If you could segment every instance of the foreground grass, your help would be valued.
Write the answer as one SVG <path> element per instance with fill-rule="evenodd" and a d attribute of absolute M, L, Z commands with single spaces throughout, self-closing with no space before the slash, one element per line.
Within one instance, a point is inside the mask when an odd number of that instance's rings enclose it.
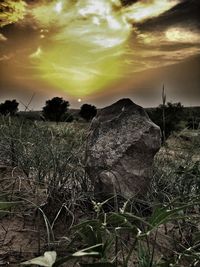
<path fill-rule="evenodd" d="M 105 267 L 120 266 L 124 267 L 133 266 L 143 267 L 164 266 L 199 266 L 200 259 L 199 250 L 200 245 L 199 224 L 199 213 L 200 161 L 198 157 L 200 150 L 200 143 L 198 138 L 190 138 L 186 141 L 180 134 L 171 138 L 158 154 L 155 159 L 155 164 L 151 187 L 147 196 L 142 199 L 133 198 L 127 200 L 119 196 L 113 195 L 101 201 L 95 199 L 92 186 L 85 172 L 84 159 L 85 142 L 88 130 L 88 124 L 57 124 L 42 122 L 36 123 L 6 118 L 2 118 L 0 129 L 0 147 L 2 164 L 0 205 L 1 213 L 1 226 L 7 236 L 9 233 L 6 223 L 18 220 L 23 220 L 25 224 L 29 223 L 34 229 L 36 245 L 33 249 L 33 253 L 27 255 L 23 249 L 18 249 L 18 258 L 10 259 L 14 255 L 16 244 L 10 249 L 8 260 L 19 263 L 32 257 L 41 255 L 46 251 L 50 251 L 34 262 L 42 266 L 95 266 Z M 6 236 L 0 245 L 7 247 L 5 243 Z M 34 239 L 30 235 L 29 239 Z"/>

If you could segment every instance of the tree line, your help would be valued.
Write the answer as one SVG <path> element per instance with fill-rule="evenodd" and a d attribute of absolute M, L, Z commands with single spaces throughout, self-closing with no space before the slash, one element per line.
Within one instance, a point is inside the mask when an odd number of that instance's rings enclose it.
<path fill-rule="evenodd" d="M 160 127 L 166 138 L 168 138 L 172 132 L 181 130 L 186 127 L 196 129 L 198 129 L 200 125 L 200 107 L 184 108 L 180 102 L 176 103 L 167 102 L 169 103 L 164 103 L 155 108 L 147 109 L 146 110 L 151 120 Z M 55 97 L 46 101 L 45 105 L 42 110 L 41 119 L 45 121 L 64 122 L 72 122 L 74 119 L 74 115 L 69 109 L 69 102 L 60 97 Z M 18 110 L 19 103 L 15 100 L 6 100 L 4 103 L 0 104 L 0 114 L 6 116 L 13 116 L 17 114 Z M 87 104 L 83 104 L 80 109 L 78 120 L 81 116 L 81 118 L 88 122 L 92 120 L 96 116 L 97 112 L 97 108 L 93 105 Z M 163 121 L 163 113 L 164 115 L 164 124 Z"/>
<path fill-rule="evenodd" d="M 69 122 L 73 121 L 73 117 L 72 114 L 69 113 L 69 106 L 70 106 L 69 102 L 59 97 L 55 97 L 50 100 L 46 101 L 46 105 L 43 108 L 42 113 L 45 119 L 51 121 L 59 122 L 62 121 Z M 79 115 L 84 119 L 87 121 L 93 120 L 91 119 L 96 116 L 97 112 L 97 108 L 93 105 L 87 104 L 83 104 L 80 109 Z"/>
<path fill-rule="evenodd" d="M 60 97 L 54 97 L 53 99 L 47 100 L 45 105 L 42 110 L 41 118 L 44 120 L 50 121 L 61 122 L 72 122 L 74 118 L 73 119 L 73 115 L 69 112 L 69 106 L 70 106 L 69 102 Z M 5 102 L 0 104 L 0 114 L 6 116 L 14 116 L 16 115 L 18 111 L 19 103 L 15 100 L 6 100 Z M 93 105 L 87 104 L 83 104 L 80 109 L 79 115 L 85 120 L 88 121 L 92 120 L 92 118 L 96 116 L 97 112 L 97 108 Z"/>

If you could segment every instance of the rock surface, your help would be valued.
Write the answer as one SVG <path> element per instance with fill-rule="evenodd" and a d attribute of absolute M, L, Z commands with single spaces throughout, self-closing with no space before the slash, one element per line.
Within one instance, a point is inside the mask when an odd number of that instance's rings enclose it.
<path fill-rule="evenodd" d="M 143 108 L 135 104 L 129 99 L 122 99 L 112 105 L 99 111 L 97 115 L 93 120 L 91 124 L 90 132 L 88 136 L 86 152 L 86 170 L 94 186 L 96 193 L 101 193 L 105 194 L 116 193 L 128 198 L 138 195 L 146 194 L 151 178 L 152 165 L 154 156 L 161 146 L 161 137 L 160 128 L 151 121 Z"/>

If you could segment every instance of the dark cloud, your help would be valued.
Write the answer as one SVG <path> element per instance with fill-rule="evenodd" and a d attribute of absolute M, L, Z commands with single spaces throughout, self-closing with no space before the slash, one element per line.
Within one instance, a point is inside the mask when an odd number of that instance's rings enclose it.
<path fill-rule="evenodd" d="M 147 21 L 141 25 L 138 25 L 139 29 L 147 31 L 150 31 L 163 30 L 167 27 L 178 25 L 182 25 L 188 27 L 188 26 L 192 26 L 199 29 L 200 31 L 200 18 L 199 14 L 200 6 L 200 1 L 198 0 L 183 0 L 183 1 L 170 10 L 158 17 Z"/>
<path fill-rule="evenodd" d="M 121 0 L 121 3 L 125 6 L 131 5 L 139 0 Z"/>

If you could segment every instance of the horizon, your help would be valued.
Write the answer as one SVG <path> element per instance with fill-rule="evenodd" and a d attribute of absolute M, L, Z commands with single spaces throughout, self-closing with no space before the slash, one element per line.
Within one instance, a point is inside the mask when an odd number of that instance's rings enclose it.
<path fill-rule="evenodd" d="M 43 108 L 44 106 L 45 108 L 46 101 L 50 100 L 51 99 L 47 99 L 41 107 L 42 108 L 36 109 L 31 108 L 31 104 L 30 100 L 28 104 L 24 103 L 23 104 L 20 100 L 9 98 L 11 99 L 6 99 L 0 102 L 0 104 L 4 103 L 7 100 L 16 100 L 19 105 L 18 107 L 18 111 L 16 112 L 42 112 Z M 93 103 L 79 102 L 80 107 L 76 106 L 78 107 L 71 106 L 70 101 L 69 103 L 68 110 L 80 110 L 81 106 L 85 104 L 93 105 L 99 110 L 111 105 L 122 99 L 128 99 L 126 98 L 120 98 L 115 101 L 110 103 L 110 104 L 103 106 L 100 107 L 96 106 Z M 200 108 L 200 105 L 185 105 L 179 101 L 172 102 L 170 101 L 166 101 L 166 104 L 170 103 L 174 104 L 179 103 L 184 107 L 182 108 Z M 158 106 L 163 104 L 161 103 L 160 103 L 156 106 L 142 106 L 136 102 L 135 102 L 131 99 L 132 102 L 144 108 L 145 109 L 154 109 L 160 107 Z M 67 99 L 63 98 L 65 101 L 69 101 Z M 56 97 L 58 96 L 53 96 Z"/>

